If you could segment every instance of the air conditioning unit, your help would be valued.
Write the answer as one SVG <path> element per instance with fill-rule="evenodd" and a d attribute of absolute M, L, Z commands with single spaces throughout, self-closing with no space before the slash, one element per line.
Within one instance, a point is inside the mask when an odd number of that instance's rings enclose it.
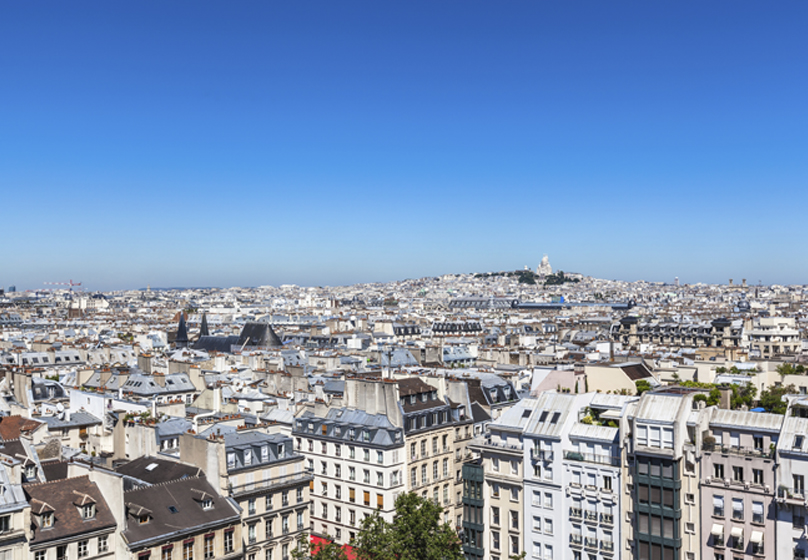
<path fill-rule="evenodd" d="M 765 485 L 764 487 L 764 491 L 765 493 L 769 493 L 771 490 L 769 485 Z"/>
<path fill-rule="evenodd" d="M 724 484 L 725 486 L 729 486 L 731 481 L 728 479 L 724 479 Z"/>

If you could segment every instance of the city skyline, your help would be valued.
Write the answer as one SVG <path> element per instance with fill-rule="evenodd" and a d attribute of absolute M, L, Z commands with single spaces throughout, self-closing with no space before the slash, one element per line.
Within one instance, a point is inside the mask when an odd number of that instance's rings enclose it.
<path fill-rule="evenodd" d="M 702 5 L 519 3 L 495 7 L 482 3 L 334 4 L 184 3 L 136 6 L 39 4 L 7 4 L 0 8 L 0 43 L 8 86 L 0 91 L 0 164 L 5 232 L 0 283 L 28 290 L 72 278 L 98 290 L 163 286 L 340 285 L 457 273 L 534 268 L 544 252 L 562 269 L 608 279 L 723 283 L 745 277 L 752 283 L 805 284 L 808 266 L 791 247 L 799 233 L 787 209 L 807 203 L 808 153 L 804 39 L 808 5 L 791 1 L 769 11 L 749 2 Z"/>

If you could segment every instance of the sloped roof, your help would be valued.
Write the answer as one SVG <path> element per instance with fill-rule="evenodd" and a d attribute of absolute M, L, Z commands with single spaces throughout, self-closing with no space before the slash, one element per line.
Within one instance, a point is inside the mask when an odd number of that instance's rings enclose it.
<path fill-rule="evenodd" d="M 18 415 L 11 415 L 13 416 L 0 417 L 0 439 L 5 440 L 10 440 L 19 439 L 20 435 L 31 433 L 41 426 L 43 423 L 38 421 Z"/>
<path fill-rule="evenodd" d="M 204 474 L 199 467 L 175 461 L 172 461 L 152 456 L 143 456 L 120 466 L 116 470 L 119 474 L 130 476 L 147 483 L 151 484 L 200 476 Z"/>
<path fill-rule="evenodd" d="M 45 511 L 51 507 L 55 514 L 53 527 L 43 530 L 35 529 L 30 541 L 32 545 L 73 537 L 105 529 L 115 529 L 116 522 L 100 490 L 95 483 L 89 480 L 88 476 L 62 479 L 49 482 L 23 485 L 23 490 L 32 505 L 36 504 L 39 510 Z M 89 520 L 83 519 L 76 503 L 79 498 L 85 500 L 89 499 L 95 503 L 96 509 L 95 517 Z"/>
<path fill-rule="evenodd" d="M 218 524 L 239 523 L 240 514 L 230 501 L 217 493 L 205 478 L 186 478 L 140 488 L 124 492 L 124 501 L 131 514 L 137 515 L 137 510 L 144 508 L 149 510 L 150 516 L 148 523 L 130 522 L 122 534 L 131 549 L 140 543 L 171 536 L 173 541 L 184 532 L 191 534 L 200 531 L 200 527 Z M 211 496 L 213 500 L 213 508 L 203 509 L 200 498 L 205 495 Z M 177 512 L 173 514 L 169 507 L 173 507 Z"/>

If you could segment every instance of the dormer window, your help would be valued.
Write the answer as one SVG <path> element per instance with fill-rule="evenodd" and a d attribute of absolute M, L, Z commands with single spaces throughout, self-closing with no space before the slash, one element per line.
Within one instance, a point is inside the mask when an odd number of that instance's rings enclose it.
<path fill-rule="evenodd" d="M 410 398 L 410 404 L 415 404 L 416 400 L 416 396 L 415 395 L 411 395 Z"/>
<path fill-rule="evenodd" d="M 51 512 L 46 512 L 41 515 L 41 524 L 42 528 L 49 528 L 53 526 L 54 522 L 54 514 Z"/>
<path fill-rule="evenodd" d="M 86 504 L 81 507 L 81 515 L 83 519 L 87 520 L 95 518 L 96 509 L 95 504 L 89 503 L 91 504 Z"/>
<path fill-rule="evenodd" d="M 138 523 L 141 524 L 147 524 L 149 521 L 149 516 L 148 514 L 145 514 L 138 516 Z"/>
<path fill-rule="evenodd" d="M 250 449 L 246 449 L 245 451 L 244 449 L 243 459 L 245 467 L 246 466 L 251 465 L 252 459 L 252 452 Z"/>
<path fill-rule="evenodd" d="M 285 458 L 285 446 L 281 445 L 277 447 L 277 453 L 278 459 L 282 459 Z"/>
<path fill-rule="evenodd" d="M 265 445 L 261 447 L 261 461 L 266 463 L 269 459 L 269 446 Z"/>
<path fill-rule="evenodd" d="M 209 510 L 213 508 L 213 501 L 211 498 L 205 497 L 201 502 L 201 503 L 203 510 Z"/>
<path fill-rule="evenodd" d="M 35 465 L 29 465 L 25 467 L 25 476 L 27 480 L 27 481 L 31 481 L 35 479 L 37 474 L 36 467 Z"/>

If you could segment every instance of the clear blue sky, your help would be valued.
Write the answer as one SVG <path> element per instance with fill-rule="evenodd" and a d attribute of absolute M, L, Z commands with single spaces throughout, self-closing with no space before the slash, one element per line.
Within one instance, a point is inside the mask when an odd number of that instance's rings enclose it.
<path fill-rule="evenodd" d="M 555 267 L 607 278 L 725 282 L 729 278 L 782 283 L 808 283 L 808 262 L 800 229 L 808 193 L 808 3 L 642 1 L 372 2 L 189 1 L 93 2 L 61 1 L 0 3 L 0 197 L 3 240 L 0 246 L 0 286 L 41 287 L 43 281 L 80 280 L 93 289 L 188 285 L 337 284 L 535 266 L 545 252 Z"/>

